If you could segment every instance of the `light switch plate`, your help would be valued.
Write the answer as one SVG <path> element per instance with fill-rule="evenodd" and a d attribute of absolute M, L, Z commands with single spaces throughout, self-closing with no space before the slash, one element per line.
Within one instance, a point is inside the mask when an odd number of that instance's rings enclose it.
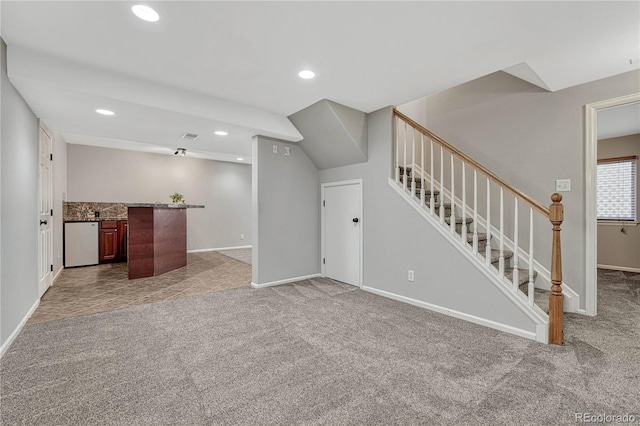
<path fill-rule="evenodd" d="M 555 190 L 558 192 L 567 192 L 571 191 L 571 179 L 559 179 L 555 181 Z"/>
<path fill-rule="evenodd" d="M 289 146 L 284 146 L 284 155 L 286 156 L 290 156 L 291 154 L 291 147 Z"/>
<path fill-rule="evenodd" d="M 272 148 L 273 153 L 276 154 L 278 153 L 278 146 L 274 144 Z"/>

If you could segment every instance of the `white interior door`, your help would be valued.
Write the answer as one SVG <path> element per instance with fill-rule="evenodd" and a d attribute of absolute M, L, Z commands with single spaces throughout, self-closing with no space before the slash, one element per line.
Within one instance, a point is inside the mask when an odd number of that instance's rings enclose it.
<path fill-rule="evenodd" d="M 52 198 L 52 178 L 51 163 L 52 141 L 48 133 L 40 126 L 39 149 L 39 248 L 39 284 L 38 286 L 39 296 L 43 295 L 52 283 L 52 225 L 51 220 Z"/>
<path fill-rule="evenodd" d="M 323 204 L 323 224 L 322 228 L 323 238 L 323 272 L 324 276 L 353 285 L 361 286 L 362 246 L 362 181 L 353 181 L 322 184 Z"/>

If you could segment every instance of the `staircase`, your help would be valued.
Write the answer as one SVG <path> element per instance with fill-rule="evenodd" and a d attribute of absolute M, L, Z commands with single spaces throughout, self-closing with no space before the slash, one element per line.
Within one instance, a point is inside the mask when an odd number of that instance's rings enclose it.
<path fill-rule="evenodd" d="M 433 191 L 435 205 L 434 212 L 439 219 L 441 212 L 440 207 L 443 206 L 444 216 L 444 224 L 450 227 L 453 215 L 455 222 L 455 234 L 460 237 L 463 232 L 463 220 L 458 208 L 449 203 L 442 203 L 438 202 L 439 191 Z M 422 183 L 423 179 L 420 177 L 412 177 L 412 168 L 408 167 L 400 166 L 400 183 L 404 183 L 405 175 L 413 189 L 417 198 L 421 197 Z M 507 250 L 503 250 L 504 262 L 505 265 L 504 276 L 508 281 L 513 282 L 514 270 L 512 260 L 514 255 L 513 251 Z M 518 268 L 518 287 L 528 296 L 530 278 L 527 269 Z M 485 254 L 487 246 L 490 246 L 487 234 L 479 231 L 476 235 L 477 239 L 477 251 Z M 468 231 L 473 223 L 473 217 L 466 217 L 464 221 L 464 226 L 467 244 L 471 246 L 474 240 L 474 233 Z M 500 257 L 500 251 L 497 249 L 490 249 L 490 263 L 497 273 L 499 269 Z M 539 301 L 544 300 L 544 295 L 548 296 L 548 291 L 536 289 L 533 284 L 534 296 L 534 302 L 537 295 Z M 425 206 L 430 209 L 431 192 L 425 188 Z M 534 284 L 538 272 L 534 270 L 531 282 Z M 548 305 L 544 310 L 548 314 Z"/>
<path fill-rule="evenodd" d="M 547 208 L 505 182 L 480 164 L 398 111 L 394 109 L 394 147 L 393 176 L 389 178 L 389 184 L 427 220 L 443 234 L 515 304 L 533 320 L 541 331 L 535 339 L 549 343 L 562 344 L 563 287 L 560 248 L 560 225 L 563 219 L 562 197 L 558 194 L 552 194 L 553 205 Z M 541 247 L 551 248 L 551 257 L 537 255 Z M 550 220 L 553 232 L 548 232 Z M 567 288 L 571 296 L 576 293 Z"/>

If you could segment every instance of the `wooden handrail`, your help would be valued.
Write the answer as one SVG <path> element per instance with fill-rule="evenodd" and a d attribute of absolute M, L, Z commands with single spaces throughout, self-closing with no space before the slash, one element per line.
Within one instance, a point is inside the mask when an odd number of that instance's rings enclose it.
<path fill-rule="evenodd" d="M 510 185 L 490 171 L 485 167 L 445 141 L 422 126 L 410 118 L 394 108 L 394 115 L 400 118 L 424 135 L 438 142 L 448 150 L 465 161 L 466 163 L 470 164 L 483 173 L 489 178 L 500 185 L 505 189 L 521 199 L 546 217 L 549 217 L 549 209 L 544 206 L 519 190 Z"/>
<path fill-rule="evenodd" d="M 555 192 L 551 197 L 553 204 L 549 207 L 550 212 L 549 219 L 553 226 L 552 258 L 551 263 L 551 293 L 549 297 L 549 343 L 563 345 L 563 308 L 562 279 L 561 245 L 560 226 L 562 224 L 564 214 L 561 202 L 562 196 Z"/>

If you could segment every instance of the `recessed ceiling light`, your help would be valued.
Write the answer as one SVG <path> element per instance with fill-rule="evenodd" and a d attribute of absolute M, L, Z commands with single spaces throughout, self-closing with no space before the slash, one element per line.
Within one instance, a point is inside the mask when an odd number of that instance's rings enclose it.
<path fill-rule="evenodd" d="M 220 136 L 224 136 L 228 135 L 228 132 L 220 130 L 214 132 L 215 134 Z"/>
<path fill-rule="evenodd" d="M 143 20 L 150 22 L 155 22 L 159 20 L 159 14 L 155 10 L 148 6 L 144 5 L 133 5 L 132 8 L 132 12 L 138 17 Z"/>
<path fill-rule="evenodd" d="M 238 161 L 242 161 L 245 159 L 241 157 L 237 157 L 236 160 Z"/>
<path fill-rule="evenodd" d="M 96 112 L 103 115 L 112 116 L 116 114 L 112 111 L 104 109 L 96 109 Z"/>
<path fill-rule="evenodd" d="M 312 71 L 308 70 L 304 70 L 298 73 L 298 74 L 300 78 L 307 79 L 311 79 L 315 77 L 315 73 Z"/>

